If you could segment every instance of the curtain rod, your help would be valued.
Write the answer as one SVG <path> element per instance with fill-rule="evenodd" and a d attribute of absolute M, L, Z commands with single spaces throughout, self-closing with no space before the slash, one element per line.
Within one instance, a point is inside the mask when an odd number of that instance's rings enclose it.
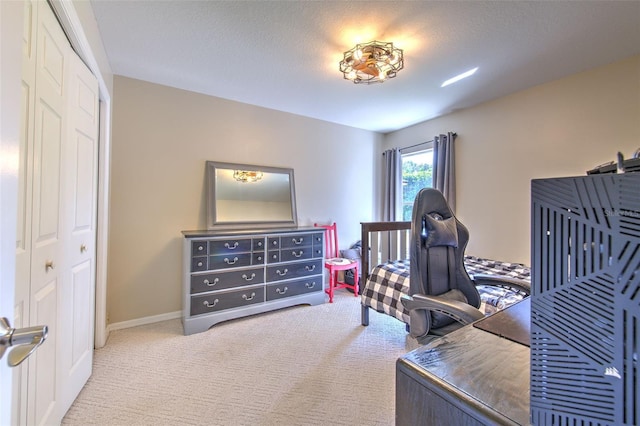
<path fill-rule="evenodd" d="M 433 140 L 429 140 L 431 141 L 427 141 L 416 144 L 409 146 L 401 148 L 400 149 L 400 150 L 404 150 L 420 146 L 425 144 L 432 143 L 435 141 Z"/>
<path fill-rule="evenodd" d="M 435 140 L 430 140 L 428 141 L 427 141 L 416 144 L 406 147 L 400 148 L 400 150 L 410 149 L 424 144 L 433 143 L 434 141 Z M 457 133 L 453 132 L 449 132 L 455 137 L 457 136 Z"/>
<path fill-rule="evenodd" d="M 433 143 L 434 141 L 435 140 L 431 140 L 423 142 L 420 143 L 405 147 L 401 148 L 399 148 L 400 151 L 417 147 L 424 144 Z M 451 132 L 454 137 L 458 136 L 456 132 Z M 384 156 L 384 151 L 383 154 Z"/>

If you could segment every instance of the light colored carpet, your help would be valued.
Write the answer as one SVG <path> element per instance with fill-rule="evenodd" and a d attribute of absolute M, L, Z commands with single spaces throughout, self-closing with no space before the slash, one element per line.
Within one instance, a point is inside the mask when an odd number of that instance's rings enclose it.
<path fill-rule="evenodd" d="M 105 347 L 95 351 L 93 375 L 63 420 L 62 425 L 392 425 L 395 420 L 395 360 L 418 345 L 406 334 L 404 324 L 394 318 L 370 310 L 370 326 L 360 326 L 360 299 L 345 291 L 338 291 L 333 304 L 295 307 L 218 324 L 206 332 L 184 337 L 180 320 L 174 320 L 112 332 Z"/>

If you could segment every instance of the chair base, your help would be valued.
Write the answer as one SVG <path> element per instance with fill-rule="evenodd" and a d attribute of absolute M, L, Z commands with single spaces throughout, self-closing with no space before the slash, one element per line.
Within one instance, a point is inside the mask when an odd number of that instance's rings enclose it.
<path fill-rule="evenodd" d="M 334 291 L 337 289 L 345 288 L 353 290 L 354 294 L 354 297 L 358 297 L 359 288 L 358 284 L 348 284 L 344 282 L 335 282 L 337 283 L 329 282 L 329 288 L 325 289 L 325 293 L 329 295 L 329 302 L 333 304 L 333 299 Z"/>

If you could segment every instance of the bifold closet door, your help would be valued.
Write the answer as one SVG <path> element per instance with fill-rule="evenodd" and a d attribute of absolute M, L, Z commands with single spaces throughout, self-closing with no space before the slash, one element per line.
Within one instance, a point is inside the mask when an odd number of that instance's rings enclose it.
<path fill-rule="evenodd" d="M 31 238 L 31 261 L 28 304 L 29 308 L 29 326 L 43 324 L 49 326 L 49 335 L 46 341 L 28 361 L 27 400 L 26 424 L 54 424 L 62 420 L 58 408 L 59 393 L 57 388 L 56 373 L 58 362 L 58 340 L 61 331 L 58 320 L 59 304 L 61 300 L 60 288 L 65 262 L 63 250 L 63 226 L 61 165 L 62 145 L 66 133 L 65 122 L 65 87 L 64 80 L 69 50 L 66 38 L 49 6 L 43 2 L 35 2 L 36 27 L 35 72 L 35 90 L 32 155 L 33 167 L 31 209 L 26 212 L 27 227 L 30 215 Z M 17 283 L 20 287 L 26 283 Z"/>
<path fill-rule="evenodd" d="M 58 424 L 91 373 L 94 324 L 96 193 L 98 115 L 98 88 L 96 80 L 73 51 L 53 12 L 46 1 L 27 1 L 25 7 L 22 95 L 23 99 L 18 201 L 19 209 L 16 261 L 16 322 L 21 327 L 43 324 L 49 327 L 48 339 L 26 362 L 14 370 L 13 424 Z"/>
<path fill-rule="evenodd" d="M 91 374 L 94 344 L 96 227 L 97 221 L 97 163 L 98 159 L 99 97 L 97 80 L 75 53 L 69 57 L 69 70 L 66 76 L 68 93 L 67 100 L 67 138 L 63 144 L 64 184 L 64 253 L 67 265 L 62 282 L 62 295 L 60 316 L 60 345 L 59 380 L 63 385 L 61 389 L 61 408 L 66 413 Z"/>
<path fill-rule="evenodd" d="M 21 113 L 19 153 L 16 246 L 14 328 L 26 328 L 30 323 L 31 239 L 31 219 L 34 171 L 33 153 L 35 112 L 36 48 L 37 4 L 28 0 L 24 0 L 24 12 L 22 56 Z M 13 368 L 12 413 L 12 424 L 26 424 L 26 412 L 28 368 L 29 362 L 25 362 L 19 366 Z"/>

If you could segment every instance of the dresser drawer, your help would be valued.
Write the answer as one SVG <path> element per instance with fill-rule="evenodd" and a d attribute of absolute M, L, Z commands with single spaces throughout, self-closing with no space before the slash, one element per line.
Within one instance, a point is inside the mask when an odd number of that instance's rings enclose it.
<path fill-rule="evenodd" d="M 208 266 L 208 258 L 205 256 L 200 256 L 196 257 L 192 257 L 191 260 L 191 270 L 192 272 L 203 271 L 207 270 Z"/>
<path fill-rule="evenodd" d="M 322 274 L 322 259 L 316 260 L 292 263 L 271 266 L 267 266 L 267 274 L 266 281 L 270 282 L 308 276 Z"/>
<path fill-rule="evenodd" d="M 207 241 L 193 241 L 191 246 L 192 250 L 191 255 L 194 256 L 206 256 L 208 252 L 207 248 L 208 244 Z"/>
<path fill-rule="evenodd" d="M 312 259 L 313 255 L 312 249 L 309 245 L 308 247 L 295 248 L 287 249 L 282 249 L 280 253 L 280 261 L 284 262 L 287 261 L 308 259 Z"/>
<path fill-rule="evenodd" d="M 264 302 L 265 298 L 264 291 L 264 287 L 259 287 L 255 288 L 250 288 L 242 290 L 219 293 L 214 293 L 204 296 L 195 296 L 191 298 L 191 305 L 190 314 L 191 316 L 215 312 Z"/>
<path fill-rule="evenodd" d="M 268 250 L 279 249 L 280 247 L 280 237 L 269 237 L 267 241 L 267 248 Z"/>
<path fill-rule="evenodd" d="M 262 251 L 264 252 L 265 248 L 265 238 L 258 238 L 252 240 L 253 252 Z"/>
<path fill-rule="evenodd" d="M 313 240 L 313 249 L 314 253 L 313 257 L 323 257 L 324 245 L 324 234 L 322 233 L 316 233 L 318 234 L 313 234 L 312 238 Z"/>
<path fill-rule="evenodd" d="M 251 253 L 232 253 L 232 254 L 209 256 L 209 270 L 220 269 L 225 269 L 234 267 L 238 267 L 251 265 L 252 255 Z"/>
<path fill-rule="evenodd" d="M 236 287 L 264 283 L 264 268 L 253 268 L 253 269 L 196 275 L 191 276 L 191 292 L 192 294 Z"/>
<path fill-rule="evenodd" d="M 300 235 L 294 234 L 290 235 L 281 237 L 281 248 L 285 249 L 288 248 L 294 248 L 306 246 L 312 246 L 312 235 L 308 234 L 302 234 Z"/>
<path fill-rule="evenodd" d="M 256 252 L 252 253 L 252 265 L 260 265 L 265 263 L 265 256 L 264 251 L 262 252 Z"/>
<path fill-rule="evenodd" d="M 266 293 L 267 301 L 304 294 L 316 291 L 321 291 L 323 283 L 322 284 L 323 276 L 316 276 L 305 279 L 281 283 L 271 284 L 267 286 Z"/>
<path fill-rule="evenodd" d="M 270 250 L 267 255 L 267 263 L 276 263 L 280 262 L 280 251 L 278 250 Z"/>
<path fill-rule="evenodd" d="M 212 255 L 227 254 L 243 252 L 250 252 L 252 249 L 252 239 L 229 239 L 227 240 L 219 240 L 209 241 L 209 254 Z"/>

